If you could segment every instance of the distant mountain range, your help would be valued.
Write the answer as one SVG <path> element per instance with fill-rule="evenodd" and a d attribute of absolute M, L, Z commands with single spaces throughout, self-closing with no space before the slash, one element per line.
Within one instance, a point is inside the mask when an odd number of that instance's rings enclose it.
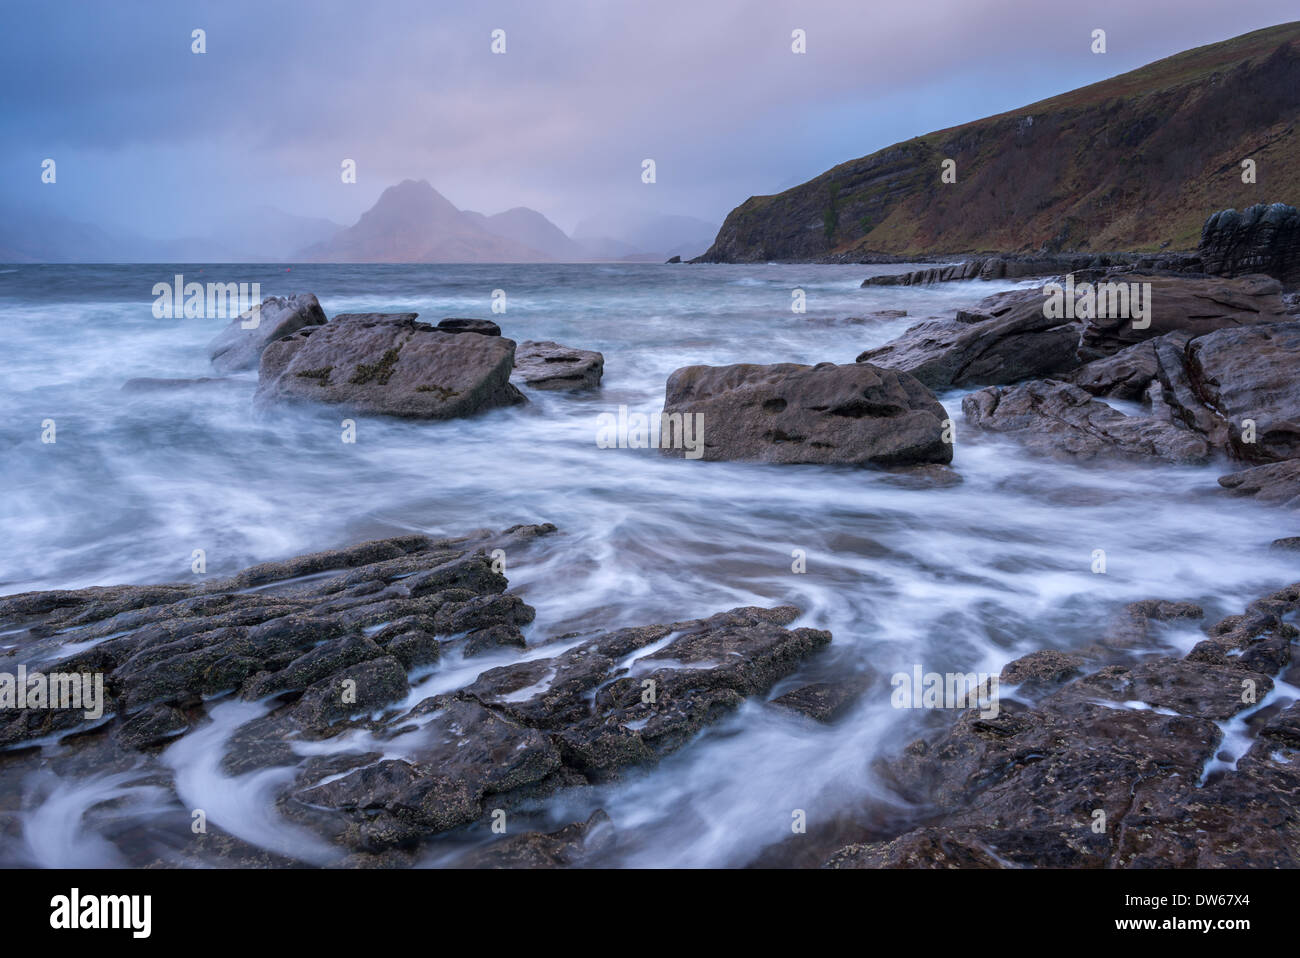
<path fill-rule="evenodd" d="M 918 258 L 973 253 L 1194 249 L 1207 216 L 1218 210 L 1278 201 L 1296 205 L 1300 195 L 1300 23 L 1289 23 L 1187 51 L 1122 75 L 1009 112 L 908 140 L 843 164 L 777 195 L 751 197 L 729 214 L 703 262 L 748 262 L 867 258 L 876 253 Z M 1256 182 L 1243 182 L 1242 161 L 1253 160 Z M 946 160 L 954 161 L 955 182 L 941 181 Z"/>
<path fill-rule="evenodd" d="M 209 236 L 156 240 L 32 210 L 0 211 L 0 262 L 26 263 L 45 262 L 526 262 L 661 261 L 673 255 L 693 256 L 707 248 L 717 229 L 690 217 L 669 216 L 592 220 L 579 225 L 588 232 L 571 238 L 538 211 L 519 206 L 491 216 L 459 210 L 426 181 L 406 180 L 385 190 L 374 205 L 352 226 L 344 227 L 327 219 L 300 217 L 266 205 L 216 226 Z"/>

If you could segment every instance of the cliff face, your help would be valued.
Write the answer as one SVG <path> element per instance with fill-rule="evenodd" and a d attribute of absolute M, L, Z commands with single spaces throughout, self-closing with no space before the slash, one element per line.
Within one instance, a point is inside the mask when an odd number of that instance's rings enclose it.
<path fill-rule="evenodd" d="M 1195 249 L 1206 217 L 1217 210 L 1276 201 L 1297 203 L 1300 192 L 1300 23 L 1290 23 L 1188 51 L 1128 73 L 1007 113 L 919 137 L 838 166 L 804 184 L 774 196 L 752 197 L 730 213 L 703 262 L 745 262 L 884 254 L 911 256 L 981 252 Z M 1257 183 L 1242 183 L 1242 159 L 1255 160 Z M 944 159 L 956 161 L 956 183 L 940 182 Z"/>

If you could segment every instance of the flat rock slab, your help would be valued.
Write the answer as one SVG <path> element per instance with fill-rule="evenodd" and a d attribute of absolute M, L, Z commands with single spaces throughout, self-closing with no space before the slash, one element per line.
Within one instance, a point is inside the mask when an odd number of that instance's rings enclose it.
<path fill-rule="evenodd" d="M 1282 285 L 1271 277 L 1256 275 L 1232 279 L 1187 277 L 1125 273 L 1103 278 L 1119 284 L 1150 284 L 1151 315 L 1142 322 L 1147 324 L 1137 329 L 1132 318 L 1115 316 L 1086 319 L 1078 353 L 1083 360 L 1090 361 L 1112 354 L 1135 343 L 1180 330 L 1196 337 L 1222 329 L 1286 321 L 1290 318 L 1281 297 Z"/>
<path fill-rule="evenodd" d="M 859 354 L 857 361 L 909 372 L 931 389 L 944 389 L 956 386 L 1009 384 L 1028 378 L 1051 376 L 1074 369 L 1081 363 L 1076 353 L 1082 327 L 1079 322 L 1044 317 L 1044 297 L 1040 289 L 1006 291 L 985 299 L 971 310 L 958 311 L 954 318 L 929 320 L 912 327 L 890 342 Z"/>
<path fill-rule="evenodd" d="M 523 341 L 516 349 L 513 379 L 531 389 L 565 391 L 593 389 L 599 387 L 603 373 L 604 357 L 600 352 L 572 348 L 549 341 Z"/>
<path fill-rule="evenodd" d="M 264 300 L 257 310 L 250 310 L 234 320 L 208 346 L 212 366 L 219 372 L 233 372 L 258 368 L 262 353 L 269 344 L 292 334 L 306 327 L 324 325 L 327 319 L 315 296 L 307 293 L 286 297 L 270 297 Z"/>
<path fill-rule="evenodd" d="M 301 401 L 336 404 L 358 413 L 429 419 L 456 418 L 527 401 L 509 381 L 516 346 L 513 340 L 471 332 L 449 333 L 416 321 L 417 313 L 398 314 L 343 314 L 324 326 L 311 327 L 272 344 L 263 354 L 256 397 L 261 404 Z"/>
<path fill-rule="evenodd" d="M 673 372 L 666 386 L 664 416 L 693 416 L 703 442 L 701 458 L 708 460 L 739 460 L 778 463 L 835 463 L 888 466 L 951 462 L 952 443 L 943 441 L 947 414 L 931 392 L 912 375 L 863 363 L 843 365 L 825 363 L 814 366 L 793 364 L 684 367 Z M 670 441 L 666 427 L 660 435 L 660 453 L 681 458 L 688 454 L 684 442 Z"/>

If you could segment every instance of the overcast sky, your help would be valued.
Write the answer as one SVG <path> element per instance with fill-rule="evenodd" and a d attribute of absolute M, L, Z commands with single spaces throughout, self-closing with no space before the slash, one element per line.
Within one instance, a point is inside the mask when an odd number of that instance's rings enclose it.
<path fill-rule="evenodd" d="M 622 0 L 395 0 L 71 2 L 6 3 L 0 35 L 0 204 L 32 207 L 158 237 L 207 234 L 211 225 L 262 203 L 351 224 L 386 187 L 404 178 L 426 178 L 457 206 L 492 213 L 520 204 L 539 209 L 567 231 L 585 216 L 622 208 L 694 215 L 715 222 L 750 195 L 777 192 L 844 161 L 909 137 L 1017 107 L 1186 49 L 1296 18 L 1296 0 L 1099 0 L 1085 5 L 1043 0 L 657 0 L 648 4 Z M 341 183 L 340 164 L 347 157 L 357 162 L 357 184 Z M 57 160 L 57 184 L 41 184 L 41 161 Z M 1092 54 L 1090 33 L 1106 29 L 1108 53 Z M 791 53 L 791 31 L 806 30 L 807 54 Z M 657 161 L 657 183 L 640 182 L 644 158 Z M 491 53 L 492 30 L 506 30 L 506 54 Z M 206 30 L 206 54 L 190 52 L 195 28 Z"/>

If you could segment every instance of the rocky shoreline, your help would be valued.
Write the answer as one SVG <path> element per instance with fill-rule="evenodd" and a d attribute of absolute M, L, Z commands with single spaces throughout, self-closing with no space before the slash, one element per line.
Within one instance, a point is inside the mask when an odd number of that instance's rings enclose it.
<path fill-rule="evenodd" d="M 833 640 L 790 606 L 724 608 L 705 618 L 554 635 L 510 585 L 505 568 L 563 528 L 536 523 L 448 538 L 411 534 L 254 566 L 232 576 L 178 583 L 32 592 L 0 598 L 6 670 L 102 678 L 104 708 L 18 708 L 0 724 L 0 777 L 15 795 L 36 768 L 64 777 L 134 774 L 160 791 L 176 840 L 167 850 L 141 844 L 132 865 L 401 866 L 425 862 L 437 839 L 476 836 L 451 863 L 471 867 L 568 867 L 611 863 L 624 824 L 600 809 L 558 828 L 531 827 L 537 808 L 551 797 L 644 774 L 743 707 L 758 705 L 824 723 L 843 722 L 866 693 L 889 695 L 873 676 L 801 682 L 801 673 Z M 698 457 L 708 461 L 869 466 L 900 471 L 921 490 L 961 481 L 952 466 L 954 441 L 1012 441 L 1044 457 L 1105 467 L 1124 461 L 1225 465 L 1221 493 L 1294 507 L 1300 500 L 1300 308 L 1283 279 L 1250 271 L 1261 264 L 1290 276 L 1284 214 L 1211 217 L 1199 263 L 1219 262 L 1225 276 L 1142 261 L 1072 265 L 1065 312 L 1052 309 L 1050 285 L 1005 291 L 951 317 L 926 320 L 848 363 L 690 366 L 674 370 L 665 386 L 664 422 L 702 424 Z M 910 814 L 879 817 L 872 834 L 789 836 L 756 856 L 839 867 L 1297 867 L 1300 856 L 1300 672 L 1291 660 L 1300 583 L 1262 594 L 1180 651 L 1169 630 L 1202 621 L 1205 610 L 1176 596 L 1133 603 L 1086 648 L 1032 652 L 1002 667 L 997 714 L 971 709 L 878 763 L 876 772 Z M 325 315 L 312 294 L 268 300 L 213 340 L 209 355 L 220 377 L 188 381 L 204 388 L 248 381 L 226 377 L 257 369 L 256 404 L 308 403 L 352 414 L 441 421 L 526 404 L 529 391 L 580 393 L 600 389 L 604 356 L 548 341 L 515 343 L 493 321 L 452 317 L 430 325 L 413 313 Z M 208 774 L 267 783 L 283 845 L 217 824 L 192 832 L 191 781 L 199 762 Z M 1020 267 L 982 263 L 899 283 L 1009 277 Z M 1079 305 L 1109 283 L 1133 291 L 1126 316 Z M 132 380 L 131 391 L 179 388 L 181 380 Z M 20 815 L 0 813 L 0 830 L 20 841 Z M 961 419 L 949 418 L 939 395 L 960 401 Z M 662 454 L 691 459 L 692 446 L 668 444 Z M 527 824 L 497 836 L 496 823 L 517 817 Z"/>

